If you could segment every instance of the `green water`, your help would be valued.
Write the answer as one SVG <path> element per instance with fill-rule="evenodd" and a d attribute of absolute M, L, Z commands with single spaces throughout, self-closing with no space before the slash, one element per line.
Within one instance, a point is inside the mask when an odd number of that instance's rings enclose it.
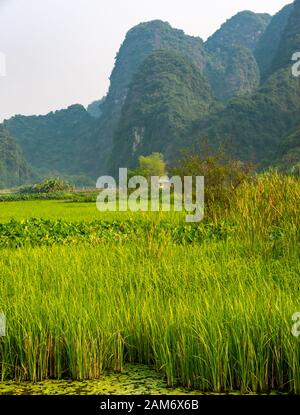
<path fill-rule="evenodd" d="M 200 394 L 196 391 L 192 391 L 182 388 L 168 388 L 166 383 L 160 374 L 148 367 L 140 365 L 138 366 L 126 365 L 122 373 L 108 373 L 104 375 L 102 379 L 89 381 L 55 380 L 49 380 L 35 383 L 27 382 L 0 382 L 0 395 L 106 395 L 125 394 L 123 395 L 146 394 L 179 395 L 182 394 Z"/>

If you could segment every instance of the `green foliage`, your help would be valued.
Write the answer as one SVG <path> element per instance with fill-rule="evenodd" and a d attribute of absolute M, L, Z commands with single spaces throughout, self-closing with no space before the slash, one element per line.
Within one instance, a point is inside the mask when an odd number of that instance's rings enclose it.
<path fill-rule="evenodd" d="M 267 76 L 271 74 L 271 66 L 279 47 L 283 32 L 288 24 L 288 20 L 293 10 L 293 5 L 289 4 L 277 13 L 272 19 L 265 31 L 260 38 L 256 46 L 255 51 L 255 57 L 257 61 L 259 67 L 262 80 L 266 80 Z"/>
<path fill-rule="evenodd" d="M 102 114 L 102 106 L 106 98 L 104 96 L 102 99 L 95 101 L 88 105 L 87 110 L 88 113 L 95 118 L 100 118 L 100 117 Z"/>
<path fill-rule="evenodd" d="M 168 237 L 175 243 L 181 244 L 200 243 L 210 239 L 223 240 L 227 238 L 233 231 L 232 227 L 228 224 L 220 224 L 206 223 L 201 226 L 181 224 L 176 225 L 171 222 L 160 222 L 154 225 L 151 221 L 139 220 L 115 221 L 94 221 L 68 222 L 60 219 L 56 220 L 38 219 L 32 218 L 20 222 L 13 220 L 7 223 L 0 224 L 0 248 L 18 248 L 24 246 L 38 246 L 60 244 L 77 244 L 81 242 L 95 244 L 100 243 L 102 244 L 108 241 L 123 242 L 137 238 L 144 238 L 148 235 L 158 241 L 163 241 L 164 237 Z"/>
<path fill-rule="evenodd" d="M 25 186 L 18 190 L 21 193 L 5 193 L 0 195 L 0 202 L 13 202 L 20 201 L 41 200 L 68 200 L 72 197 L 72 193 L 61 192 L 55 193 L 54 192 L 50 193 L 42 193 L 32 192 L 32 185 L 28 185 L 30 186 Z"/>
<path fill-rule="evenodd" d="M 44 179 L 43 182 L 37 184 L 25 186 L 18 191 L 21 193 L 38 193 L 45 194 L 50 193 L 67 192 L 73 190 L 73 186 L 69 183 L 57 177 L 58 178 L 52 178 Z"/>
<path fill-rule="evenodd" d="M 125 40 L 120 49 L 117 55 L 116 65 L 111 76 L 111 86 L 110 93 L 113 96 L 108 99 L 119 98 L 123 98 L 129 85 L 138 69 L 149 56 L 158 50 L 172 51 L 181 54 L 200 69 L 204 67 L 205 61 L 205 53 L 202 40 L 199 38 L 186 35 L 183 31 L 172 28 L 168 23 L 157 20 L 140 24 L 132 28 L 127 34 Z"/>
<path fill-rule="evenodd" d="M 255 180 L 243 183 L 233 195 L 227 215 L 235 223 L 239 223 L 239 228 L 240 238 L 247 238 L 253 250 L 258 240 L 265 240 L 265 243 L 269 246 L 271 255 L 283 255 L 287 247 L 286 255 L 290 255 L 288 245 L 288 238 L 295 247 L 295 252 L 299 257 L 300 227 L 299 203 L 300 197 L 300 181 L 298 177 L 284 175 L 271 171 L 255 176 Z M 283 248 L 281 244 L 284 240 L 285 248 Z"/>
<path fill-rule="evenodd" d="M 300 183 L 299 179 L 271 173 L 249 178 L 249 170 L 235 161 L 225 162 L 221 159 L 222 151 L 218 156 L 203 157 L 198 154 L 187 155 L 178 169 L 174 170 L 174 174 L 191 175 L 200 175 L 205 174 L 206 182 L 206 200 L 205 219 L 202 223 L 186 224 L 184 220 L 184 212 L 177 218 L 170 216 L 157 216 L 151 213 L 148 217 L 132 215 L 123 220 L 114 218 L 117 214 L 113 212 L 111 220 L 104 219 L 92 220 L 77 220 L 83 216 L 74 214 L 72 220 L 62 219 L 46 219 L 42 218 L 18 220 L 13 220 L 0 224 L 0 247 L 20 247 L 24 245 L 36 245 L 85 242 L 90 243 L 101 243 L 108 240 L 124 242 L 136 238 L 152 238 L 156 241 L 162 242 L 169 239 L 175 243 L 181 244 L 190 243 L 201 243 L 207 240 L 225 240 L 232 237 L 238 228 L 240 236 L 247 240 L 259 235 L 262 241 L 272 241 L 275 234 L 279 229 L 286 242 L 300 237 L 297 226 L 299 219 L 297 200 L 300 196 Z M 11 210 L 10 205 L 1 206 L 1 211 L 7 209 Z M 91 198 L 97 196 L 91 192 Z M 56 209 L 54 205 L 50 209 Z M 39 210 L 43 208 L 38 206 Z"/>
<path fill-rule="evenodd" d="M 217 49 L 211 56 L 211 58 L 208 62 L 205 72 L 215 94 L 220 100 L 225 101 L 233 97 L 253 92 L 259 86 L 260 76 L 258 66 L 252 51 L 251 50 L 239 45 L 229 47 L 225 45 L 220 49 Z"/>
<path fill-rule="evenodd" d="M 181 176 L 182 180 L 186 176 L 204 176 L 205 182 L 205 199 L 206 213 L 209 215 L 215 215 L 219 209 L 227 209 L 230 205 L 233 195 L 243 183 L 250 179 L 253 170 L 253 166 L 245 164 L 237 160 L 228 159 L 222 147 L 217 152 L 213 152 L 207 147 L 199 151 L 186 152 L 183 157 L 173 168 L 173 174 Z"/>
<path fill-rule="evenodd" d="M 30 380 L 34 382 L 45 379 L 102 379 L 106 370 L 121 372 L 126 362 L 136 362 L 154 366 L 166 379 L 169 387 L 179 385 L 204 392 L 267 393 L 273 391 L 296 393 L 300 391 L 298 342 L 291 334 L 291 317 L 300 304 L 297 298 L 297 278 L 299 261 L 296 256 L 280 257 L 247 250 L 243 244 L 209 242 L 201 246 L 175 246 L 167 241 L 163 244 L 143 240 L 121 246 L 112 242 L 100 247 L 81 246 L 23 248 L 11 254 L 10 250 L 1 251 L 0 263 L 3 280 L 0 287 L 0 306 L 9 321 L 9 330 L 0 343 L 1 379 Z M 228 260 L 228 250 L 232 254 Z"/>
<path fill-rule="evenodd" d="M 292 10 L 290 14 L 286 25 L 281 36 L 279 46 L 275 55 L 270 70 L 270 74 L 280 69 L 288 67 L 290 70 L 292 56 L 295 52 L 300 51 L 300 0 L 295 0 L 292 6 Z"/>
<path fill-rule="evenodd" d="M 162 154 L 158 153 L 153 153 L 148 156 L 139 156 L 139 164 L 137 169 L 130 171 L 129 174 L 131 176 L 137 176 L 139 175 L 149 179 L 152 176 L 158 176 L 160 177 L 166 175 L 166 163 Z"/>
<path fill-rule="evenodd" d="M 290 68 L 277 72 L 264 83 L 256 93 L 251 96 L 239 97 L 230 101 L 225 109 L 212 114 L 194 126 L 194 131 L 191 138 L 190 145 L 194 142 L 203 139 L 216 148 L 222 143 L 227 143 L 231 157 L 245 161 L 252 162 L 262 167 L 270 165 L 273 161 L 276 152 L 281 140 L 298 120 L 300 108 L 300 79 L 293 77 Z"/>
<path fill-rule="evenodd" d="M 4 188 L 7 187 L 17 186 L 27 181 L 33 177 L 32 171 L 24 159 L 21 149 L 16 144 L 13 139 L 5 129 L 0 124 L 0 187 Z"/>
<path fill-rule="evenodd" d="M 70 192 L 66 191 L 60 192 L 62 191 L 44 193 L 33 191 L 35 192 L 31 192 L 32 186 L 29 186 L 29 190 L 27 187 L 22 187 L 24 188 L 18 191 L 22 193 L 10 193 L 0 194 L 0 202 L 12 202 L 23 201 L 46 200 L 59 200 L 73 202 L 84 202 L 88 203 L 92 202 L 96 202 L 98 192 L 94 191 L 86 192 L 78 192 L 74 191 Z"/>
<path fill-rule="evenodd" d="M 101 379 L 106 370 L 121 371 L 127 362 L 151 365 L 165 378 L 169 387 L 179 385 L 204 392 L 267 393 L 272 392 L 299 393 L 300 387 L 298 342 L 291 334 L 292 316 L 299 306 L 297 297 L 299 266 L 299 213 L 297 203 L 300 196 L 300 180 L 270 172 L 257 177 L 256 182 L 244 182 L 234 194 L 229 209 L 220 211 L 216 219 L 192 225 L 170 221 L 115 221 L 71 222 L 64 220 L 29 219 L 0 225 L 1 266 L 0 309 L 7 317 L 9 329 L 0 342 L 0 379 L 29 380 L 35 382 L 46 379 Z"/>
<path fill-rule="evenodd" d="M 224 47 L 228 48 L 237 46 L 241 46 L 249 49 L 254 50 L 259 40 L 269 24 L 271 20 L 271 16 L 268 14 L 264 14 L 254 13 L 250 11 L 243 11 L 238 13 L 224 23 L 219 30 L 216 31 L 207 41 L 205 45 L 210 51 L 215 51 L 218 49 L 222 50 Z"/>
<path fill-rule="evenodd" d="M 44 116 L 16 116 L 4 122 L 4 126 L 8 129 L 22 149 L 26 159 L 35 169 L 40 176 L 61 174 L 70 175 L 78 175 L 83 174 L 89 176 L 91 171 L 90 160 L 93 155 L 93 143 L 95 119 L 80 105 L 73 105 L 67 109 L 49 113 Z"/>
<path fill-rule="evenodd" d="M 254 48 L 264 32 L 270 21 L 271 17 L 267 14 L 256 14 L 249 11 L 245 11 L 237 14 L 222 25 L 220 29 L 216 32 L 206 41 L 205 46 L 210 55 L 205 71 L 215 94 L 220 100 L 227 100 L 235 96 L 252 92 L 258 87 L 260 78 L 259 69 L 253 53 Z"/>

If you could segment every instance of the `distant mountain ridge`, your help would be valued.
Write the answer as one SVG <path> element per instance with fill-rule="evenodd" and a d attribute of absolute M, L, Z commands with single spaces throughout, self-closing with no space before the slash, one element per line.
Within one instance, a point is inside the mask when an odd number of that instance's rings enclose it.
<path fill-rule="evenodd" d="M 182 30 L 174 29 L 168 23 L 157 20 L 140 24 L 129 30 L 116 58 L 115 65 L 110 78 L 110 86 L 107 96 L 85 108 L 78 104 L 45 116 L 31 117 L 17 116 L 5 121 L 3 125 L 20 147 L 26 160 L 38 174 L 44 175 L 52 173 L 62 174 L 80 182 L 94 182 L 98 176 L 112 171 L 118 167 L 134 167 L 140 154 L 147 155 L 154 151 L 162 152 L 170 164 L 175 160 L 179 151 L 207 139 L 213 147 L 223 142 L 232 143 L 229 147 L 231 154 L 241 159 L 255 161 L 259 168 L 285 163 L 284 154 L 289 154 L 289 160 L 297 164 L 297 157 L 290 157 L 291 151 L 298 148 L 297 144 L 287 148 L 284 143 L 291 135 L 297 142 L 300 106 L 299 79 L 291 75 L 291 54 L 300 49 L 300 0 L 296 0 L 273 16 L 245 11 L 239 13 L 228 20 L 205 43 L 199 38 L 186 35 Z M 282 163 L 278 158 L 282 151 Z"/>
<path fill-rule="evenodd" d="M 228 103 L 216 105 L 212 106 L 211 114 L 205 115 L 198 112 L 198 121 L 190 121 L 190 128 L 180 143 L 172 137 L 171 133 L 165 133 L 165 137 L 160 139 L 158 144 L 155 140 L 146 139 L 147 145 L 142 151 L 149 154 L 153 151 L 160 151 L 166 155 L 168 162 L 172 161 L 174 154 L 183 147 L 183 143 L 189 147 L 204 140 L 216 147 L 223 143 L 231 143 L 231 154 L 243 160 L 253 162 L 262 168 L 274 163 L 281 141 L 294 126 L 300 112 L 300 80 L 293 77 L 291 71 L 291 61 L 284 61 L 282 66 L 272 72 L 272 76 L 267 78 L 260 86 L 260 76 L 259 67 L 253 53 L 258 47 L 268 25 L 274 27 L 272 20 L 279 21 L 277 15 L 272 19 L 267 15 L 257 15 L 253 13 L 245 12 L 237 15 L 224 24 L 218 32 L 203 45 L 208 50 L 204 72 L 214 92 L 220 87 L 218 98 L 223 101 L 232 98 Z M 133 140 L 135 128 L 134 122 L 139 106 L 143 106 L 145 95 L 140 93 L 140 98 L 128 96 L 125 108 L 135 106 L 136 110 L 130 113 L 124 112 L 127 126 L 131 125 L 131 133 L 119 126 L 115 135 L 115 142 L 112 159 L 120 160 L 120 152 L 123 165 L 131 165 L 135 156 L 121 149 L 130 147 Z M 286 17 L 285 26 L 281 28 L 282 36 L 278 42 L 278 47 L 273 52 L 272 63 L 281 52 L 283 39 L 288 36 L 293 39 L 288 33 L 292 32 L 297 40 L 297 34 L 300 29 L 300 21 L 298 17 L 299 0 L 286 8 L 278 15 Z M 249 18 L 253 24 L 253 36 L 249 36 L 249 27 L 246 23 Z M 150 130 L 156 121 L 150 122 L 152 115 L 149 113 L 149 119 L 144 121 Z M 138 140 L 143 141 L 143 135 L 147 136 L 146 129 L 141 128 Z M 172 138 L 173 155 L 170 155 L 170 142 Z M 213 70 L 209 73 L 209 67 L 213 62 Z M 234 33 L 227 29 L 234 27 Z M 230 42 L 226 41 L 230 33 Z M 231 88 L 226 91 L 228 84 Z M 295 22 L 299 22 L 297 29 Z M 124 144 L 120 143 L 123 137 Z M 218 79 L 218 70 L 220 75 Z"/>
<path fill-rule="evenodd" d="M 88 113 L 92 116 L 96 118 L 99 118 L 102 114 L 102 107 L 104 103 L 105 99 L 105 97 L 101 98 L 103 99 L 97 100 L 88 105 L 86 109 Z"/>
<path fill-rule="evenodd" d="M 245 47 L 253 51 L 270 22 L 272 18 L 269 14 L 254 13 L 250 11 L 243 11 L 238 13 L 226 21 L 213 35 L 209 37 L 205 44 L 206 48 L 210 51 L 215 51 L 219 49 L 223 49 L 224 47 L 229 48 L 239 46 Z"/>
<path fill-rule="evenodd" d="M 231 143 L 232 149 L 232 155 L 245 161 L 250 161 L 267 168 L 273 162 L 282 138 L 292 129 L 300 115 L 300 79 L 292 76 L 290 69 L 281 69 L 269 78 L 253 95 L 237 98 L 233 100 L 221 111 L 209 116 L 204 120 L 195 128 L 193 139 L 198 142 L 201 139 L 207 140 L 212 144 L 217 146 L 225 142 Z"/>
<path fill-rule="evenodd" d="M 33 168 L 43 176 L 50 174 L 54 175 L 58 174 L 74 176 L 89 176 L 90 170 L 90 164 L 89 160 L 92 152 L 94 135 L 94 130 L 96 123 L 95 119 L 88 113 L 82 105 L 73 105 L 66 109 L 57 111 L 41 116 L 15 116 L 3 123 L 4 127 L 10 132 L 23 151 L 24 156 Z"/>
<path fill-rule="evenodd" d="M 225 22 L 205 43 L 205 48 L 211 56 L 206 67 L 206 74 L 217 97 L 222 100 L 228 100 L 235 96 L 253 92 L 258 86 L 260 82 L 260 71 L 254 55 L 254 51 L 256 46 L 260 40 L 271 20 L 271 16 L 267 14 L 259 14 L 248 11 L 244 11 L 237 14 Z"/>
<path fill-rule="evenodd" d="M 281 21 L 281 37 L 276 39 L 277 47 L 271 50 L 271 57 L 268 66 L 264 68 L 270 75 L 263 79 L 261 85 L 254 94 L 232 100 L 228 104 L 225 109 L 214 115 L 208 117 L 204 122 L 200 122 L 195 133 L 194 139 L 204 138 L 210 142 L 217 144 L 227 140 L 232 143 L 233 152 L 240 158 L 244 160 L 252 160 L 262 167 L 266 167 L 270 165 L 276 165 L 278 154 L 282 152 L 283 144 L 289 132 L 294 129 L 299 121 L 300 107 L 300 77 L 296 78 L 292 74 L 292 56 L 295 51 L 300 50 L 300 0 L 296 0 L 292 5 L 286 7 L 278 14 L 274 16 L 266 32 L 267 36 L 261 38 L 262 44 L 258 43 L 257 50 L 267 50 L 265 45 L 270 38 L 270 34 L 275 28 L 273 20 L 276 22 Z M 294 157 L 289 159 L 296 165 L 300 160 L 296 161 L 299 155 L 295 150 Z M 290 152 L 297 147 L 295 143 Z M 290 165 L 290 171 L 294 167 Z"/>

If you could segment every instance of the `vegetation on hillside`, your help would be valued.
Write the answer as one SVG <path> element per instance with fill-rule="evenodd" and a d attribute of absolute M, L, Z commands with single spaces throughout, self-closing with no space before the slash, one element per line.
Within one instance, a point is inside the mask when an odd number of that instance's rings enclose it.
<path fill-rule="evenodd" d="M 290 14 L 286 25 L 282 33 L 280 40 L 279 45 L 273 60 L 270 70 L 271 73 L 285 67 L 290 67 L 291 63 L 292 56 L 295 52 L 300 51 L 300 0 L 295 0 L 292 6 L 292 9 Z"/>
<path fill-rule="evenodd" d="M 258 86 L 260 81 L 260 75 L 258 66 L 252 51 L 249 49 L 239 45 L 230 47 L 224 45 L 223 48 L 219 49 L 212 54 L 205 71 L 206 75 L 215 94 L 220 100 L 227 101 L 232 98 L 232 97 L 254 92 Z"/>
<path fill-rule="evenodd" d="M 87 110 L 88 113 L 92 116 L 99 119 L 102 114 L 102 106 L 106 98 L 104 96 L 102 99 L 95 101 L 88 105 Z"/>
<path fill-rule="evenodd" d="M 201 138 L 209 142 L 211 146 L 217 146 L 225 142 L 231 157 L 257 164 L 262 168 L 274 163 L 274 158 L 281 140 L 299 119 L 300 103 L 300 78 L 293 77 L 289 67 L 277 72 L 264 83 L 254 95 L 232 99 L 226 108 L 209 116 L 194 126 L 194 132 L 189 145 Z"/>
<path fill-rule="evenodd" d="M 183 148 L 189 147 L 203 137 L 217 148 L 221 142 L 231 142 L 230 154 L 233 158 L 255 162 L 262 168 L 277 164 L 276 154 L 280 151 L 282 141 L 298 123 L 299 103 L 299 79 L 293 79 L 290 73 L 291 54 L 300 49 L 299 39 L 300 33 L 299 26 L 300 0 L 296 0 L 293 4 L 286 7 L 271 19 L 268 14 L 257 14 L 247 11 L 239 13 L 230 19 L 205 43 L 199 38 L 188 36 L 182 31 L 174 29 L 167 23 L 157 20 L 137 25 L 128 32 L 116 58 L 116 63 L 112 73 L 109 91 L 105 99 L 95 103 L 89 109 L 95 117 L 78 104 L 45 116 L 17 116 L 3 123 L 23 150 L 25 158 L 40 178 L 58 175 L 79 185 L 92 185 L 101 174 L 106 174 L 121 166 L 135 168 L 140 155 L 159 152 L 165 155 L 167 161 L 175 161 Z M 12 182 L 6 179 L 3 172 L 2 187 Z"/>
<path fill-rule="evenodd" d="M 4 127 L 0 125 L 0 187 L 4 188 L 17 186 L 33 178 L 33 174 L 29 166 L 24 159 L 24 157 L 20 148 L 15 142 L 14 140 L 5 129 Z"/>
<path fill-rule="evenodd" d="M 119 123 L 123 107 L 125 103 L 129 86 L 134 76 L 146 59 L 154 52 L 161 49 L 168 51 L 179 53 L 194 64 L 200 70 L 204 69 L 205 62 L 205 53 L 202 39 L 186 35 L 183 31 L 172 28 L 169 23 L 163 22 L 159 20 L 142 23 L 130 29 L 116 57 L 116 62 L 110 78 L 110 87 L 104 104 L 102 107 L 102 115 L 99 121 L 95 137 L 95 157 L 93 161 L 94 170 L 98 173 L 100 172 L 106 174 L 111 168 L 109 161 L 112 152 L 113 144 L 113 138 Z"/>
<path fill-rule="evenodd" d="M 257 14 L 249 11 L 245 11 L 237 14 L 222 25 L 220 29 L 213 34 L 205 43 L 205 47 L 209 54 L 209 58 L 206 65 L 205 72 L 209 80 L 215 94 L 220 100 L 227 100 L 235 96 L 252 92 L 258 87 L 260 79 L 259 69 L 253 53 L 255 47 L 269 24 L 271 17 L 267 14 Z"/>
<path fill-rule="evenodd" d="M 192 122 L 208 113 L 215 102 L 210 86 L 194 65 L 180 55 L 162 50 L 154 53 L 143 64 L 131 83 L 126 101 L 124 105 L 120 122 L 114 138 L 114 150 L 111 162 L 116 168 L 123 166 L 135 167 L 139 156 L 156 152 L 162 152 L 168 161 L 176 158 L 176 152 L 186 146 L 186 138 Z"/>
<path fill-rule="evenodd" d="M 56 175 L 61 173 L 71 176 L 90 175 L 90 158 L 93 153 L 93 136 L 95 119 L 80 105 L 73 105 L 67 109 L 49 113 L 44 116 L 16 116 L 4 122 L 5 127 L 9 130 L 23 150 L 25 158 L 35 169 L 40 176 Z M 91 179 L 86 178 L 86 183 Z"/>
<path fill-rule="evenodd" d="M 260 38 L 256 46 L 255 51 L 255 57 L 257 61 L 258 65 L 260 69 L 261 79 L 265 80 L 269 74 L 270 75 L 272 69 L 271 68 L 274 58 L 278 50 L 282 35 L 288 23 L 288 20 L 293 10 L 293 5 L 289 4 L 277 13 L 272 19 L 265 31 Z"/>
<path fill-rule="evenodd" d="M 254 13 L 250 11 L 243 11 L 238 13 L 229 19 L 206 41 L 205 46 L 211 51 L 221 50 L 225 47 L 229 48 L 237 46 L 242 46 L 251 50 L 254 50 L 262 35 L 271 21 L 271 16 L 267 14 Z"/>

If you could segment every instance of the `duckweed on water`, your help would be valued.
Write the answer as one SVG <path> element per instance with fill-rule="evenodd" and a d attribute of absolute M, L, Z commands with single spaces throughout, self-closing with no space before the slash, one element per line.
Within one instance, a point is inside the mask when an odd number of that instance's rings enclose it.
<path fill-rule="evenodd" d="M 28 382 L 0 382 L 0 395 L 96 395 L 116 395 L 120 394 L 125 395 L 145 394 L 166 395 L 197 394 L 197 391 L 192 391 L 182 388 L 168 388 L 166 383 L 161 374 L 146 366 L 140 365 L 125 365 L 124 370 L 120 373 L 109 372 L 105 374 L 98 380 L 83 381 L 63 380 L 48 380 L 34 383 Z"/>

